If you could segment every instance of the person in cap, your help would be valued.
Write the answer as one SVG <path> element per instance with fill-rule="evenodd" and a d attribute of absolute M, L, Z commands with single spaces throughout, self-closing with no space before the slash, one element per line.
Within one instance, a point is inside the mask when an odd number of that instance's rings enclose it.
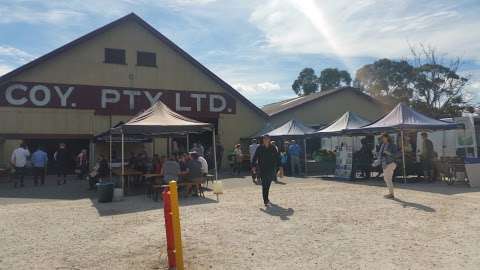
<path fill-rule="evenodd" d="M 252 160 L 252 166 L 256 171 L 258 168 L 260 176 L 262 180 L 262 195 L 264 204 L 266 207 L 270 206 L 269 193 L 271 182 L 275 180 L 276 173 L 280 165 L 280 156 L 276 147 L 272 145 L 270 137 L 267 135 L 262 138 L 262 144 L 258 147 Z"/>
<path fill-rule="evenodd" d="M 429 181 L 433 181 L 433 165 L 434 153 L 434 149 L 432 141 L 428 138 L 428 134 L 426 132 L 422 132 L 421 134 L 422 140 L 422 145 L 421 160 L 422 168 L 424 175 L 425 180 Z"/>

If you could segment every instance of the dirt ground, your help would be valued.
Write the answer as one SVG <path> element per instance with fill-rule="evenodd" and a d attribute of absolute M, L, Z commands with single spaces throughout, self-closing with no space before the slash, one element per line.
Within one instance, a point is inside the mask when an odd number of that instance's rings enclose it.
<path fill-rule="evenodd" d="M 186 269 L 459 269 L 480 269 L 480 190 L 469 188 L 461 184 L 450 186 L 441 183 L 429 184 L 397 184 L 397 200 L 387 200 L 382 196 L 386 191 L 382 183 L 377 181 L 351 183 L 314 178 L 283 178 L 284 184 L 273 184 L 271 192 L 272 207 L 267 209 L 262 205 L 260 187 L 254 186 L 248 178 L 225 180 L 225 193 L 217 203 L 214 195 L 207 191 L 207 199 L 194 198 L 182 201 L 181 218 Z M 143 195 L 127 197 L 121 202 L 98 204 L 92 192 L 86 192 L 86 182 L 73 182 L 59 187 L 51 185 L 13 190 L 9 184 L 0 184 L 0 269 L 165 269 L 165 236 L 162 204 L 146 199 Z"/>

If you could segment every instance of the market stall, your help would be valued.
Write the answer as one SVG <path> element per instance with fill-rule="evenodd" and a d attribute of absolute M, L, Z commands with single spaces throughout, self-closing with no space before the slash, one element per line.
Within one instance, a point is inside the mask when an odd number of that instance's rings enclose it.
<path fill-rule="evenodd" d="M 315 137 L 317 136 L 322 138 L 322 145 L 328 142 L 326 141 L 335 139 L 336 148 L 335 151 L 335 158 L 333 166 L 335 175 L 336 177 L 348 179 L 351 178 L 352 172 L 354 165 L 354 154 L 358 145 L 354 136 L 347 135 L 345 134 L 348 130 L 357 129 L 370 123 L 371 122 L 353 112 L 348 111 L 342 115 L 342 116 L 326 127 L 317 131 L 312 133 L 310 136 Z M 328 166 L 328 162 L 322 162 L 324 166 Z M 333 152 L 333 148 L 329 150 Z M 334 145 L 331 141 L 331 145 Z"/>
<path fill-rule="evenodd" d="M 393 110 L 380 119 L 369 125 L 356 129 L 349 130 L 345 133 L 355 135 L 361 135 L 385 132 L 396 132 L 400 133 L 400 144 L 402 156 L 402 172 L 405 182 L 407 177 L 405 151 L 405 132 L 411 132 L 456 129 L 461 128 L 461 125 L 455 123 L 434 119 L 415 111 L 407 105 L 400 102 Z"/>
<path fill-rule="evenodd" d="M 293 119 L 275 128 L 271 128 L 271 126 L 267 125 L 263 129 L 252 137 L 253 138 L 261 137 L 267 135 L 271 137 L 275 137 L 285 139 L 301 139 L 303 143 L 304 167 L 305 173 L 307 173 L 306 163 L 307 159 L 307 151 L 306 145 L 307 135 L 313 133 L 315 130 L 307 126 L 300 121 Z"/>
<path fill-rule="evenodd" d="M 151 138 L 156 137 L 167 137 L 180 134 L 185 135 L 193 133 L 212 131 L 212 143 L 214 156 L 216 156 L 215 130 L 212 124 L 200 122 L 186 117 L 175 112 L 168 108 L 164 103 L 157 101 L 155 104 L 143 112 L 133 118 L 126 123 L 116 128 L 112 128 L 111 133 L 113 134 L 120 135 L 122 146 L 121 150 L 122 164 L 124 164 L 124 145 L 126 136 L 139 135 Z M 217 179 L 217 163 L 215 158 L 214 161 L 215 179 Z M 122 176 L 125 174 L 125 166 L 122 166 L 121 171 Z M 122 177 L 122 187 L 124 187 L 124 181 Z"/>

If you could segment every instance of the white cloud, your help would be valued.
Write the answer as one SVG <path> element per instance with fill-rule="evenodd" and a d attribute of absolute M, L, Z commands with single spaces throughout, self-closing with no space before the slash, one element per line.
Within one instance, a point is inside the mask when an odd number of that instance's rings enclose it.
<path fill-rule="evenodd" d="M 10 66 L 2 64 L 0 64 L 0 76 L 1 76 L 11 71 L 12 70 L 14 69 Z"/>
<path fill-rule="evenodd" d="M 260 82 L 262 83 L 248 84 L 243 83 L 233 84 L 233 87 L 243 94 L 246 95 L 262 95 L 269 94 L 276 91 L 281 90 L 281 88 L 279 84 L 270 82 Z"/>
<path fill-rule="evenodd" d="M 14 47 L 8 46 L 4 46 L 0 45 L 0 58 L 7 58 L 12 61 L 16 63 L 25 63 L 34 59 L 35 57 L 29 53 Z"/>
<path fill-rule="evenodd" d="M 421 42 L 427 44 L 432 44 L 442 51 L 458 52 L 458 48 L 465 50 L 458 53 L 470 57 L 480 59 L 480 20 L 475 10 L 463 10 L 452 1 L 440 0 L 435 2 L 423 0 L 407 0 L 403 1 L 391 0 L 367 0 L 354 2 L 347 0 L 328 1 L 320 0 L 285 1 L 275 0 L 267 0 L 262 4 L 255 7 L 249 20 L 263 32 L 268 46 L 286 54 L 309 53 L 333 54 L 343 58 L 363 56 L 382 57 L 399 57 L 408 56 L 408 42 L 414 44 Z M 467 4 L 463 9 L 470 9 Z M 480 6 L 475 6 L 478 12 Z"/>

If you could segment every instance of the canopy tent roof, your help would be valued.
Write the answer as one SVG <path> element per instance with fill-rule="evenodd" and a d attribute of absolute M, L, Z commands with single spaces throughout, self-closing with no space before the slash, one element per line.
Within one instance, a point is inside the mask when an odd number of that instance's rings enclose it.
<path fill-rule="evenodd" d="M 121 142 L 121 137 L 119 133 L 111 132 L 110 128 L 109 130 L 106 131 L 101 133 L 94 136 L 94 141 L 103 143 L 106 142 L 110 142 L 111 139 L 113 143 L 114 142 Z M 150 142 L 153 140 L 152 139 L 146 136 L 142 135 L 138 135 L 132 134 L 134 135 L 128 135 L 124 136 L 124 142 L 129 143 L 137 143 Z M 125 124 L 121 121 L 119 122 L 113 126 L 113 128 L 117 128 Z"/>
<path fill-rule="evenodd" d="M 382 118 L 369 125 L 357 129 L 349 130 L 354 133 L 359 132 L 379 132 L 393 130 L 406 130 L 413 129 L 436 130 L 454 129 L 461 128 L 461 125 L 454 123 L 434 119 L 415 111 L 407 105 L 400 102 L 394 109 Z"/>
<path fill-rule="evenodd" d="M 270 130 L 263 133 L 260 132 L 255 135 L 255 137 L 259 137 L 261 136 L 268 135 L 272 137 L 293 136 L 304 136 L 313 132 L 315 130 L 305 125 L 301 122 L 297 120 L 289 120 L 289 121 L 278 127 Z"/>
<path fill-rule="evenodd" d="M 313 133 L 312 135 L 332 135 L 339 134 L 345 131 L 352 129 L 357 129 L 364 126 L 369 125 L 370 121 L 364 118 L 353 112 L 347 111 L 338 119 L 328 126 Z"/>
<path fill-rule="evenodd" d="M 181 115 L 173 111 L 160 101 L 157 101 L 156 103 L 146 110 L 133 118 L 123 125 L 111 130 L 118 134 L 121 131 L 128 135 L 135 134 L 139 134 L 153 136 L 195 132 L 199 132 L 213 129 L 212 124 L 200 122 Z"/>
<path fill-rule="evenodd" d="M 260 137 L 269 132 L 275 129 L 275 127 L 271 122 L 267 122 L 263 128 L 259 131 L 254 134 L 255 135 L 250 136 L 250 138 L 256 138 Z"/>

